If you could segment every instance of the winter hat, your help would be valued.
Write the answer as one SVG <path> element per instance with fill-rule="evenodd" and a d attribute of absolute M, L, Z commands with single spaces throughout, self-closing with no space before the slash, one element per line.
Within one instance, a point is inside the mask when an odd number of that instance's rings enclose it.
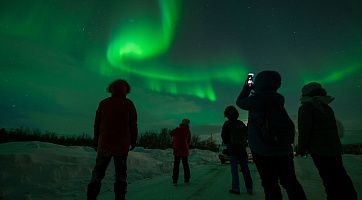
<path fill-rule="evenodd" d="M 224 116 L 230 120 L 234 120 L 238 119 L 239 115 L 238 111 L 237 110 L 234 106 L 231 105 L 226 107 L 224 112 Z"/>
<path fill-rule="evenodd" d="M 126 95 L 129 93 L 130 93 L 130 86 L 127 81 L 120 79 L 114 81 L 108 86 L 107 91 L 110 93 L 117 95 L 119 94 Z"/>
<path fill-rule="evenodd" d="M 264 91 L 277 91 L 281 84 L 281 78 L 280 74 L 276 71 L 263 71 L 259 73 L 258 73 L 254 81 L 254 90 L 257 92 Z"/>
<path fill-rule="evenodd" d="M 307 84 L 302 88 L 302 96 L 326 96 L 326 94 L 327 94 L 325 89 L 323 89 L 321 84 L 316 82 L 312 82 Z"/>
<path fill-rule="evenodd" d="M 186 118 L 182 120 L 182 124 L 187 125 L 190 123 L 190 120 Z"/>

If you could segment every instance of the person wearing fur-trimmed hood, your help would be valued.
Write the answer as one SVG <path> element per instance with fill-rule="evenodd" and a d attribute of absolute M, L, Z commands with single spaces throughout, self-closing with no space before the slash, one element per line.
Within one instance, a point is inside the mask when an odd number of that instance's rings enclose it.
<path fill-rule="evenodd" d="M 338 127 L 333 110 L 329 105 L 334 99 L 334 97 L 329 96 L 320 83 L 312 82 L 305 85 L 302 89 L 302 95 L 300 99 L 301 105 L 298 112 L 298 133 L 299 131 L 297 154 L 303 156 L 307 154 L 310 154 L 316 167 L 318 170 L 323 182 L 328 200 L 333 199 L 340 199 L 357 200 L 357 195 L 354 186 L 343 165 L 342 156 L 342 147 L 338 133 Z"/>

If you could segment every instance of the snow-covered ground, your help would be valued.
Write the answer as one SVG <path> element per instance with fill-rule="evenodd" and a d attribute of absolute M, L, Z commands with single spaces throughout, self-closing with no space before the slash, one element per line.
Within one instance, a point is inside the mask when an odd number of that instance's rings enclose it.
<path fill-rule="evenodd" d="M 16 142 L 0 144 L 0 199 L 83 199 L 85 195 L 87 185 L 90 179 L 92 170 L 95 163 L 96 153 L 92 148 L 76 146 L 68 147 L 49 143 L 35 142 Z M 139 180 L 148 179 L 161 175 L 171 173 L 173 161 L 172 149 L 163 150 L 151 149 L 145 149 L 138 147 L 135 150 L 129 153 L 128 162 L 128 182 L 132 183 Z M 194 167 L 200 165 L 218 162 L 217 154 L 209 151 L 199 150 L 191 150 L 190 163 L 190 167 Z M 103 190 L 113 189 L 114 168 L 112 161 L 103 182 Z"/>
<path fill-rule="evenodd" d="M 92 169 L 95 163 L 96 154 L 93 149 L 86 147 L 67 147 L 48 143 L 36 142 L 14 142 L 10 143 L 0 144 L 0 200 L 29 199 L 33 200 L 40 199 L 85 199 L 86 187 L 90 178 Z M 231 196 L 227 192 L 230 186 L 230 177 L 229 166 L 220 164 L 216 153 L 200 150 L 191 150 L 190 161 L 192 177 L 190 185 L 181 184 L 175 188 L 171 183 L 172 159 L 172 149 L 162 150 L 154 150 L 137 148 L 130 153 L 128 160 L 128 171 L 129 191 L 126 196 L 130 199 L 231 199 L 236 198 L 240 200 L 240 196 Z M 320 179 L 310 158 L 295 158 L 297 175 L 305 190 L 309 199 L 323 199 L 324 195 Z M 360 198 L 362 197 L 362 156 L 344 155 L 344 161 L 346 168 L 354 183 Z M 113 163 L 111 163 L 103 183 L 100 199 L 112 199 L 114 174 Z M 252 197 L 244 194 L 244 199 L 263 199 L 263 193 L 255 166 L 251 163 L 250 167 L 254 181 L 255 193 Z M 240 188 L 243 192 L 243 183 Z"/>

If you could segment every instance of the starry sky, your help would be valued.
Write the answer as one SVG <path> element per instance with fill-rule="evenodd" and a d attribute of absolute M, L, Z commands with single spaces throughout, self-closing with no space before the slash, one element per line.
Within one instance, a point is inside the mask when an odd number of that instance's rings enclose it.
<path fill-rule="evenodd" d="M 307 0 L 303 1 L 293 0 L 228 0 L 224 1 L 210 0 L 111 0 L 107 1 L 95 0 L 78 1 L 68 0 L 1 0 L 0 8 L 0 127 L 10 128 L 25 127 L 53 131 L 63 135 L 92 134 L 93 121 L 99 101 L 108 96 L 106 88 L 111 81 L 121 78 L 127 80 L 132 88 L 129 98 L 134 101 L 138 112 L 140 131 L 176 127 L 185 116 L 190 119 L 192 133 L 202 135 L 220 132 L 224 120 L 223 111 L 227 105 L 234 105 L 248 72 L 258 73 L 263 70 L 278 70 L 282 77 L 282 85 L 279 91 L 286 99 L 286 107 L 293 120 L 297 120 L 301 86 L 311 81 L 319 81 L 336 100 L 330 105 L 334 108 L 337 117 L 343 124 L 346 130 L 362 130 L 362 1 L 358 0 Z M 240 120 L 247 121 L 247 112 L 240 110 Z"/>

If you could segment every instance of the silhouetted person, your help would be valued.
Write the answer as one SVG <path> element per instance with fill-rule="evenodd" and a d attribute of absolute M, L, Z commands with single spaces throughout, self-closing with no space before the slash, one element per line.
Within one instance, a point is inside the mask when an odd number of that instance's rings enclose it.
<path fill-rule="evenodd" d="M 306 197 L 303 189 L 296 177 L 293 159 L 294 158 L 292 145 L 277 145 L 268 142 L 262 137 L 263 133 L 262 124 L 265 120 L 267 105 L 284 107 L 284 97 L 277 92 L 281 84 L 281 77 L 279 73 L 275 71 L 261 71 L 255 78 L 254 84 L 250 86 L 246 81 L 244 86 L 236 102 L 237 105 L 242 109 L 249 111 L 248 120 L 248 140 L 252 153 L 254 162 L 260 175 L 266 200 L 282 200 L 282 195 L 279 183 L 284 187 L 288 195 L 289 199 L 293 200 L 306 199 Z M 254 93 L 250 94 L 253 88 Z"/>
<path fill-rule="evenodd" d="M 327 95 L 326 90 L 322 88 L 321 84 L 314 82 L 305 85 L 302 89 L 302 96 L 300 100 L 302 105 L 300 106 L 298 114 L 298 127 L 299 133 L 297 154 L 302 155 L 310 154 L 323 182 L 328 200 L 348 200 L 357 200 L 357 194 L 350 178 L 347 174 L 342 161 L 342 148 L 338 133 L 337 125 L 333 110 L 329 105 L 334 99 L 333 97 Z"/>
<path fill-rule="evenodd" d="M 111 94 L 111 96 L 101 101 L 98 107 L 96 114 L 94 126 L 94 147 L 97 152 L 96 164 L 92 173 L 92 177 L 87 190 L 87 200 L 95 200 L 99 193 L 101 188 L 101 182 L 105 175 L 105 172 L 113 156 L 115 171 L 115 182 L 114 184 L 115 200 L 124 200 L 127 189 L 127 156 L 129 151 L 134 149 L 136 144 L 138 132 L 137 123 L 137 115 L 135 107 L 132 101 L 126 97 L 130 90 L 129 84 L 123 80 L 116 80 L 109 85 L 108 90 Z"/>
<path fill-rule="evenodd" d="M 180 161 L 182 160 L 183 167 L 184 171 L 184 181 L 185 183 L 189 183 L 190 179 L 190 170 L 188 160 L 189 152 L 189 148 L 191 141 L 191 133 L 189 127 L 190 120 L 188 119 L 183 119 L 181 124 L 175 129 L 171 132 L 171 135 L 173 139 L 174 160 L 173 173 L 172 180 L 173 178 L 173 184 L 176 185 L 178 181 L 179 173 L 179 169 Z"/>
<path fill-rule="evenodd" d="M 247 127 L 242 121 L 238 120 L 239 114 L 237 110 L 234 106 L 227 106 L 224 112 L 224 115 L 228 120 L 224 122 L 222 129 L 221 136 L 224 144 L 226 145 L 231 157 L 231 163 L 232 187 L 228 192 L 235 194 L 240 194 L 239 180 L 238 161 L 243 175 L 246 189 L 249 194 L 253 194 L 253 185 L 251 176 L 250 171 L 248 165 L 248 156 L 246 151 L 247 139 Z"/>

